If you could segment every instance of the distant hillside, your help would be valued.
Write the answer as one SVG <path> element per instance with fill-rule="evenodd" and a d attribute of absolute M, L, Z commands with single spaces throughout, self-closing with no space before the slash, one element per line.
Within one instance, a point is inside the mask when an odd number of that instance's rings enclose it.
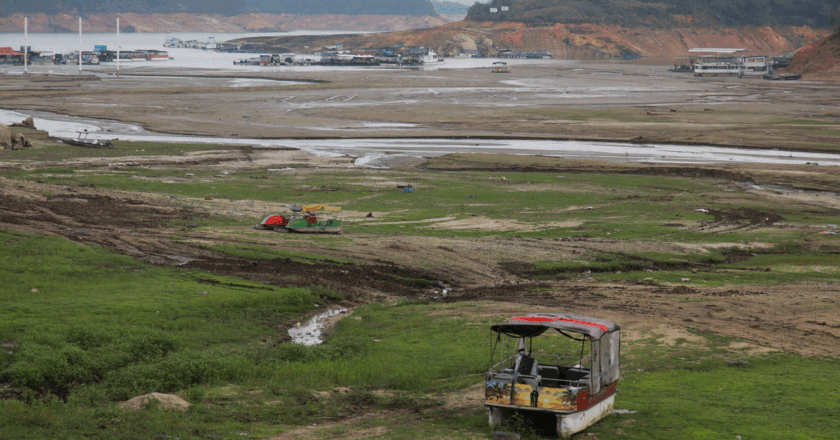
<path fill-rule="evenodd" d="M 836 80 L 840 79 L 840 26 L 838 26 L 834 33 L 817 41 L 815 41 L 799 50 L 794 57 L 791 64 L 786 70 L 789 72 L 802 74 L 811 77 L 818 77 Z M 840 22 L 840 6 L 832 15 L 832 20 L 836 23 Z"/>
<path fill-rule="evenodd" d="M 477 50 L 486 57 L 496 56 L 502 50 L 531 52 L 547 49 L 555 58 L 578 59 L 618 59 L 642 57 L 658 57 L 670 63 L 674 57 L 685 56 L 691 47 L 737 47 L 747 49 L 747 53 L 774 55 L 789 52 L 828 35 L 830 31 L 805 27 L 764 27 L 667 29 L 633 28 L 596 24 L 529 26 L 519 23 L 480 23 L 461 21 L 429 29 L 415 29 L 392 33 L 379 33 L 363 35 L 319 36 L 278 36 L 249 38 L 248 40 L 267 44 L 270 52 L 304 52 L 341 43 L 344 49 L 351 51 L 362 48 L 382 48 L 396 45 L 413 46 L 425 46 L 446 57 L 454 56 L 469 50 Z"/>
<path fill-rule="evenodd" d="M 181 12 L 233 15 L 247 11 L 246 0 L 207 1 L 195 0 L 44 0 L 7 1 L 0 1 L 0 16 L 7 16 L 14 13 L 39 14 L 60 14 L 81 15 L 111 13 L 183 13 Z"/>
<path fill-rule="evenodd" d="M 481 22 L 561 23 L 566 24 L 593 23 L 631 27 L 641 26 L 670 27 L 691 25 L 708 27 L 717 26 L 807 26 L 821 28 L 832 26 L 830 16 L 840 4 L 840 0 L 609 0 L 494 0 L 489 4 L 475 4 L 469 10 L 467 20 Z"/>
<path fill-rule="evenodd" d="M 15 13 L 36 14 L 59 14 L 82 15 L 116 13 L 163 14 L 172 13 L 216 14 L 231 16 L 248 13 L 297 14 L 315 15 L 324 14 L 363 15 L 393 15 L 414 16 L 437 15 L 428 0 L 309 0 L 305 1 L 289 0 L 138 0 L 34 0 L 17 1 L 0 0 L 0 16 L 8 16 Z"/>
<path fill-rule="evenodd" d="M 436 15 L 434 8 L 428 0 L 308 0 L 304 1 L 292 0 L 244 0 L 249 11 L 256 12 L 279 14 L 304 14 L 308 15 L 319 14 L 370 15 L 402 15 L 415 16 Z"/>
<path fill-rule="evenodd" d="M 279 14 L 260 14 L 254 13 L 231 16 L 224 16 L 216 14 L 193 14 L 185 13 L 163 14 L 112 13 L 108 14 L 88 14 L 84 20 L 84 32 L 115 33 L 116 17 L 121 17 L 121 32 L 155 33 L 172 32 L 277 32 L 297 30 L 332 30 L 389 32 L 438 26 L 448 22 L 443 18 L 428 16 L 415 17 L 404 15 L 343 15 L 331 14 L 309 15 Z M 68 14 L 33 14 L 29 16 L 28 28 L 29 32 L 42 33 L 78 32 L 78 21 L 76 17 Z M 24 17 L 21 13 L 6 17 L 0 17 L 0 28 L 5 32 L 24 32 Z"/>
<path fill-rule="evenodd" d="M 840 76 L 840 29 L 833 34 L 813 43 L 799 50 L 795 56 L 790 66 L 786 71 L 816 77 L 831 78 L 837 80 Z"/>

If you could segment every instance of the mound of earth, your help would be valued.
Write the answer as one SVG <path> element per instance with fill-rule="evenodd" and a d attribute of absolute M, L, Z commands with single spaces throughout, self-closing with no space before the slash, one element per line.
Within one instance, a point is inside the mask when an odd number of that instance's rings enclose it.
<path fill-rule="evenodd" d="M 157 401 L 158 408 L 163 409 L 168 409 L 182 411 L 187 411 L 190 405 L 190 403 L 175 395 L 158 393 L 152 393 L 144 395 L 138 396 L 120 404 L 121 409 L 134 410 L 139 410 L 141 409 L 150 402 Z"/>
<path fill-rule="evenodd" d="M 788 71 L 795 73 L 812 76 L 830 78 L 836 79 L 840 73 L 840 29 L 834 33 L 807 46 L 798 51 L 793 59 Z"/>

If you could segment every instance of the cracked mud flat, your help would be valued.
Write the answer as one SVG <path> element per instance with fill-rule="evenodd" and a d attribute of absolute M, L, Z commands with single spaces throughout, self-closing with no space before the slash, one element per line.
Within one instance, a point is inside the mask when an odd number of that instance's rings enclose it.
<path fill-rule="evenodd" d="M 232 257 L 203 248 L 201 244 L 241 243 L 244 232 L 237 229 L 194 229 L 186 226 L 203 216 L 226 212 L 229 208 L 223 205 L 196 206 L 159 196 L 81 187 L 56 186 L 0 178 L 0 226 L 11 231 L 58 236 L 83 244 L 94 244 L 155 264 L 171 264 L 281 286 L 326 286 L 346 293 L 345 306 L 391 297 L 451 302 L 494 301 L 493 311 L 558 310 L 604 317 L 636 331 L 666 325 L 736 337 L 761 350 L 779 350 L 809 355 L 840 355 L 840 297 L 837 285 L 815 283 L 795 286 L 748 286 L 696 289 L 685 286 L 596 282 L 585 273 L 557 281 L 533 281 L 527 274 L 527 265 L 510 263 L 544 258 L 563 259 L 584 251 L 620 252 L 633 247 L 636 251 L 677 252 L 691 246 L 678 243 L 635 243 L 583 238 L 567 241 L 560 239 L 521 239 L 486 237 L 478 239 L 346 234 L 347 244 L 324 244 L 286 235 L 281 240 L 271 231 L 255 231 L 244 234 L 254 243 L 277 249 L 298 250 L 304 242 L 312 254 L 361 262 L 364 266 L 324 262 L 304 266 L 288 259 L 254 260 Z M 439 288 L 417 287 L 398 282 L 398 278 L 442 280 L 450 290 L 444 299 Z M 755 213 L 737 211 L 715 213 L 716 219 L 707 225 L 724 224 L 734 218 L 748 218 Z M 282 336 L 293 322 L 276 323 Z M 528 288 L 539 285 L 539 291 Z"/>

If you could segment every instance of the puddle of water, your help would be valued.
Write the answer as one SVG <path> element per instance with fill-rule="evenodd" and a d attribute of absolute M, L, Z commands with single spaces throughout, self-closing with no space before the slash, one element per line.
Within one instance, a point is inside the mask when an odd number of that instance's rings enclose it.
<path fill-rule="evenodd" d="M 306 127 L 311 130 L 326 131 L 362 131 L 376 129 L 379 131 L 393 131 L 421 127 L 421 124 L 405 123 L 365 123 L 363 124 L 354 126 L 332 127 Z"/>
<path fill-rule="evenodd" d="M 292 338 L 292 342 L 308 346 L 317 345 L 323 342 L 321 338 L 324 319 L 343 313 L 347 312 L 348 309 L 343 308 L 339 309 L 331 309 L 317 315 L 305 324 L 298 324 L 287 331 Z"/>
<path fill-rule="evenodd" d="M 364 123 L 361 127 L 368 128 L 411 128 L 418 127 L 420 124 L 406 123 Z"/>
<path fill-rule="evenodd" d="M 182 80 L 190 82 L 202 81 L 225 80 L 229 87 L 246 87 L 270 85 L 281 86 L 300 84 L 305 84 L 305 81 L 293 81 L 269 79 L 251 78 L 226 78 L 212 77 L 190 76 L 154 75 L 139 75 L 123 74 L 119 77 L 146 81 L 177 80 Z M 107 75 L 106 79 L 116 79 Z"/>

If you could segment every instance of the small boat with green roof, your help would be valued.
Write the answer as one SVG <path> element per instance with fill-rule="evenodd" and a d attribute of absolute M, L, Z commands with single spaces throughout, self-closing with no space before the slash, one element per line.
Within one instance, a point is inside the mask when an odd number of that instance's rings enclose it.
<path fill-rule="evenodd" d="M 264 229 L 271 229 L 280 232 L 321 233 L 342 233 L 341 219 L 335 218 L 335 213 L 341 211 L 341 207 L 336 207 L 319 204 L 313 205 L 290 205 L 289 208 L 293 213 L 291 216 L 271 215 L 265 218 L 257 227 Z"/>

